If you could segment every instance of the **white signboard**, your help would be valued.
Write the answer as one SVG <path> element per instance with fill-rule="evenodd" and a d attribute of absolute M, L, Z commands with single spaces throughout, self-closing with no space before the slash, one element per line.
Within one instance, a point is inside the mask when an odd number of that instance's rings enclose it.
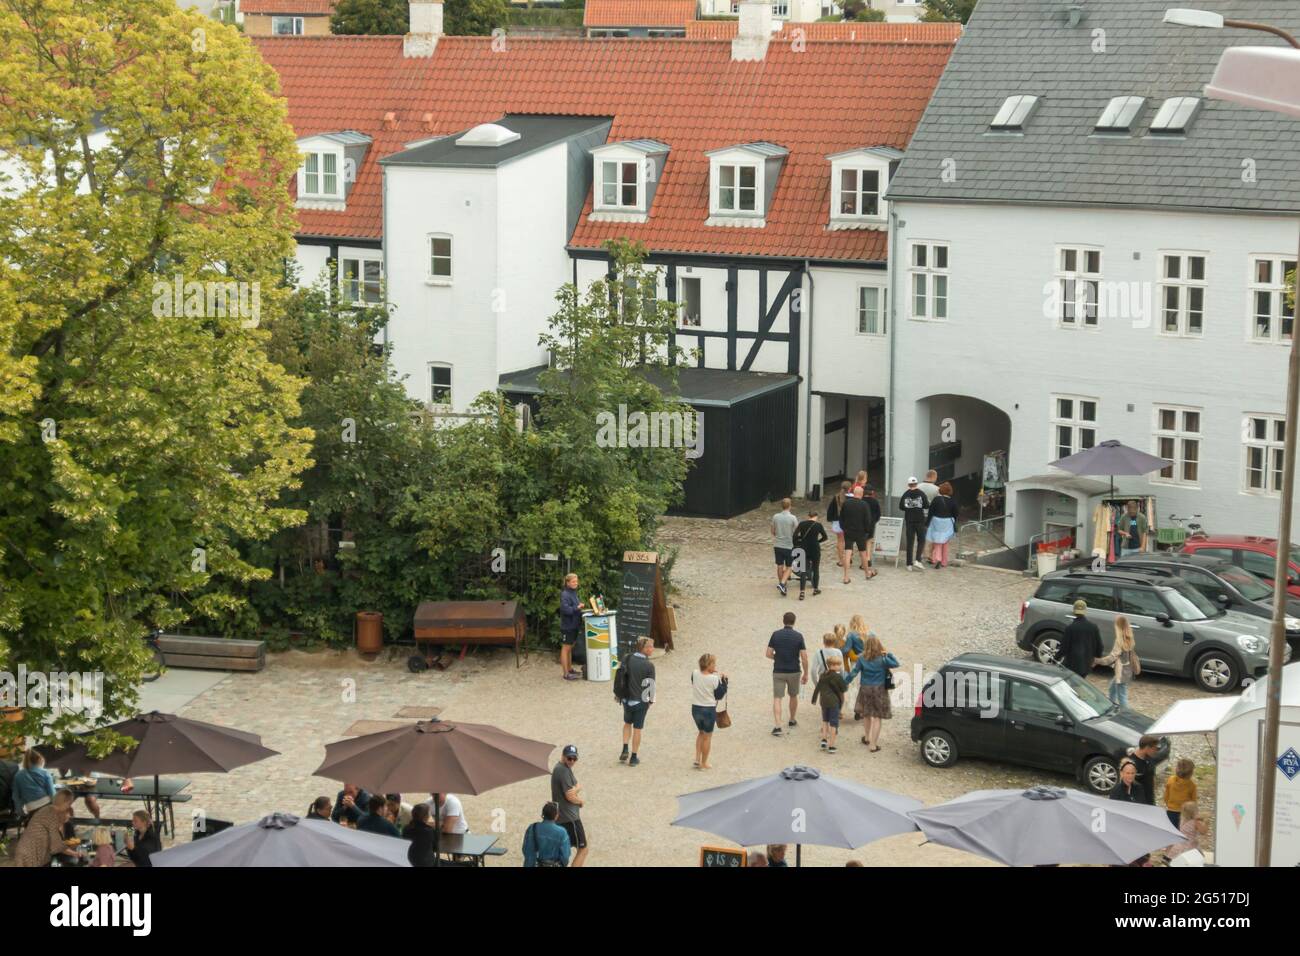
<path fill-rule="evenodd" d="M 874 556 L 881 557 L 898 556 L 901 544 L 903 521 L 902 517 L 882 517 L 876 524 L 874 534 Z"/>

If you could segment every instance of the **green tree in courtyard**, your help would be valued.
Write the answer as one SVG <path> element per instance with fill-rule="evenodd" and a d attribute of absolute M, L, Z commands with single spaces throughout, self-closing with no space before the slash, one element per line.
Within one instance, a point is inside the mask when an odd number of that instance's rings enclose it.
<path fill-rule="evenodd" d="M 330 27 L 332 33 L 346 35 L 404 35 L 408 32 L 409 22 L 408 3 L 404 0 L 336 0 L 331 18 Z"/>
<path fill-rule="evenodd" d="M 941 22 L 945 21 L 967 23 L 975 8 L 977 0 L 922 0 L 925 11 L 921 19 L 926 22 Z"/>

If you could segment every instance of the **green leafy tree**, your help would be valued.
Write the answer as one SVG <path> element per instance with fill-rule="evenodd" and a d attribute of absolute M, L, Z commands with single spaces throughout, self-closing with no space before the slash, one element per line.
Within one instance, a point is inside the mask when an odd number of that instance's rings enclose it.
<path fill-rule="evenodd" d="M 921 19 L 926 22 L 956 22 L 967 23 L 975 8 L 977 0 L 923 0 L 924 12 Z"/>
<path fill-rule="evenodd" d="M 871 22 L 881 22 L 886 18 L 882 10 L 873 9 L 867 0 L 847 0 L 841 7 L 844 21 Z"/>
<path fill-rule="evenodd" d="M 404 0 L 337 0 L 331 18 L 330 27 L 332 33 L 343 35 L 406 35 L 409 27 L 408 3 Z"/>
<path fill-rule="evenodd" d="M 494 30 L 505 26 L 509 18 L 509 8 L 506 0 L 446 0 L 444 5 L 445 31 L 450 36 L 490 36 Z"/>
<path fill-rule="evenodd" d="M 150 626 L 170 627 L 192 614 L 240 604 L 234 589 L 266 573 L 240 556 L 235 543 L 262 538 L 302 521 L 303 514 L 276 502 L 308 464 L 309 432 L 291 427 L 302 383 L 266 357 L 267 329 L 282 306 L 282 262 L 292 255 L 293 209 L 286 185 L 299 159 L 273 74 L 236 30 L 165 0 L 0 0 L 0 148 L 11 176 L 0 188 L 0 371 L 0 659 L 35 670 L 106 674 L 103 722 L 130 715 L 146 656 L 141 639 Z M 57 739 L 81 718 L 65 713 L 42 730 L 48 710 L 31 707 L 18 730 Z"/>

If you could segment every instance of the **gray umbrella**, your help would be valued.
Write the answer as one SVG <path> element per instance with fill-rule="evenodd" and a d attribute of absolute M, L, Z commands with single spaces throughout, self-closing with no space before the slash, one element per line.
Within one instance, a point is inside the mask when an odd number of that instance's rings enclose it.
<path fill-rule="evenodd" d="M 918 810 L 909 814 L 931 842 L 970 852 L 1012 866 L 1067 864 L 1128 864 L 1152 851 L 1184 839 L 1183 835 L 1171 826 L 1164 810 L 1153 806 L 1116 801 L 1073 790 L 1041 786 L 1025 790 L 978 790 L 935 807 Z"/>
<path fill-rule="evenodd" d="M 690 827 L 718 835 L 744 846 L 774 843 L 796 843 L 796 864 L 801 863 L 801 845 L 808 844 L 852 849 L 880 838 L 917 830 L 907 813 L 924 805 L 911 798 L 822 775 L 816 768 L 794 765 L 774 775 L 679 796 L 679 814 L 671 825 Z"/>
<path fill-rule="evenodd" d="M 288 813 L 273 813 L 256 822 L 231 828 L 202 839 L 153 854 L 149 860 L 155 867 L 280 867 L 409 866 L 407 855 L 410 842 L 394 837 L 357 831 L 328 821 L 303 819 Z"/>
<path fill-rule="evenodd" d="M 1111 497 L 1114 495 L 1114 475 L 1145 475 L 1171 465 L 1169 461 L 1124 445 L 1116 440 L 1106 440 L 1092 447 L 1053 462 L 1051 466 L 1063 469 L 1077 475 L 1109 476 L 1111 484 Z"/>

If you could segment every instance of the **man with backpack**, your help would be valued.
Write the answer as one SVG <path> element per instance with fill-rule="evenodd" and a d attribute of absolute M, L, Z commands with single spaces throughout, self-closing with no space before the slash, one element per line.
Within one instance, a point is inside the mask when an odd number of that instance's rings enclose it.
<path fill-rule="evenodd" d="M 623 705 L 623 746 L 618 760 L 634 767 L 639 765 L 638 751 L 648 710 L 655 698 L 655 668 L 649 658 L 654 646 L 653 638 L 641 636 L 636 643 L 635 653 L 625 662 L 620 662 L 615 678 L 615 695 Z"/>
<path fill-rule="evenodd" d="M 524 868 L 545 867 L 564 867 L 568 865 L 571 846 L 568 832 L 556 822 L 559 811 L 557 804 L 548 801 L 542 809 L 542 820 L 531 824 L 524 833 L 523 848 Z"/>

